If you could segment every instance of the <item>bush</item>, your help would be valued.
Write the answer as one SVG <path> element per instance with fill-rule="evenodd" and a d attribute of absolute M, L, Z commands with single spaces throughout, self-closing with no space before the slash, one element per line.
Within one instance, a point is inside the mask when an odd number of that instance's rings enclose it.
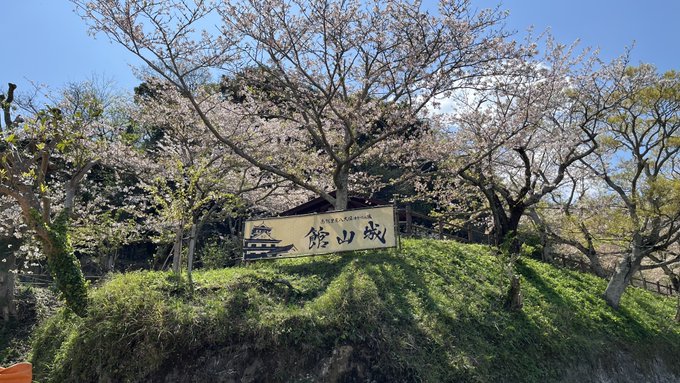
<path fill-rule="evenodd" d="M 198 261 L 204 269 L 218 269 L 233 266 L 241 259 L 241 245 L 237 241 L 225 240 L 207 242 L 198 252 Z"/>

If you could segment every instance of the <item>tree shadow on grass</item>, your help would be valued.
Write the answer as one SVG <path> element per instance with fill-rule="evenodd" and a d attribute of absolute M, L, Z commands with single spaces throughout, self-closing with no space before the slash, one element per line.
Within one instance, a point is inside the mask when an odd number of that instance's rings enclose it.
<path fill-rule="evenodd" d="M 680 344 L 680 335 L 669 326 L 664 326 L 662 322 L 671 318 L 643 317 L 659 311 L 642 298 L 631 296 L 616 310 L 607 305 L 602 296 L 602 291 L 592 292 L 593 284 L 589 278 L 576 275 L 561 292 L 551 283 L 529 266 L 520 262 L 518 268 L 528 285 L 534 288 L 543 304 L 551 306 L 546 312 L 566 313 L 568 319 L 555 319 L 550 325 L 554 327 L 553 333 L 562 340 L 558 347 L 567 351 L 572 350 L 577 355 L 581 355 L 577 362 L 581 364 L 588 361 L 595 366 L 616 356 L 614 350 L 650 350 L 647 355 L 638 355 L 638 361 L 641 365 L 658 363 L 656 358 L 665 356 L 656 352 L 658 339 L 664 339 L 664 344 Z M 643 310 L 635 312 L 634 305 L 639 305 Z M 667 365 L 674 366 L 673 358 Z"/>
<path fill-rule="evenodd" d="M 405 247 L 401 251 L 359 252 L 321 258 L 279 262 L 271 268 L 284 275 L 321 278 L 323 282 L 313 293 L 309 300 L 326 294 L 330 284 L 344 273 L 350 274 L 342 281 L 347 285 L 343 293 L 348 301 L 355 301 L 357 275 L 369 278 L 378 291 L 380 309 L 363 317 L 358 311 L 359 321 L 352 321 L 353 328 L 338 328 L 339 333 L 349 332 L 357 335 L 335 340 L 335 346 L 348 342 L 368 351 L 371 362 L 393 376 L 401 376 L 403 381 L 475 381 L 481 378 L 502 381 L 548 381 L 558 379 L 569 365 L 595 359 L 607 352 L 612 345 L 635 341 L 649 332 L 626 307 L 614 313 L 597 295 L 585 294 L 570 297 L 570 292 L 578 293 L 579 289 L 592 288 L 592 280 L 578 276 L 556 288 L 549 275 L 519 261 L 517 268 L 531 293 L 523 312 L 509 313 L 501 310 L 503 291 L 496 278 L 503 277 L 499 265 L 493 266 L 497 271 L 485 273 L 478 283 L 471 282 L 469 273 L 490 263 L 487 257 L 476 262 L 473 254 L 460 254 L 454 245 L 434 242 Z M 581 314 L 591 306 L 602 323 L 593 325 L 593 318 Z M 361 302 L 354 309 L 362 311 Z"/>
<path fill-rule="evenodd" d="M 554 307 L 552 311 L 563 312 L 597 312 L 601 313 L 603 324 L 602 328 L 609 332 L 610 336 L 616 338 L 624 335 L 623 340 L 630 341 L 639 340 L 634 338 L 627 338 L 626 334 L 649 335 L 649 329 L 642 325 L 639 319 L 626 305 L 622 305 L 617 311 L 607 305 L 601 296 L 601 292 L 593 293 L 586 290 L 588 281 L 578 280 L 567 286 L 564 292 L 558 291 L 532 268 L 520 262 L 516 268 L 524 277 L 542 296 L 544 301 L 549 302 Z M 592 317 L 588 318 L 574 316 L 572 319 L 574 328 L 590 328 Z M 566 294 L 570 290 L 575 292 L 573 297 Z M 637 299 L 636 304 L 646 304 Z M 590 307 L 583 307 L 584 303 Z M 652 310 L 651 306 L 646 308 Z"/>

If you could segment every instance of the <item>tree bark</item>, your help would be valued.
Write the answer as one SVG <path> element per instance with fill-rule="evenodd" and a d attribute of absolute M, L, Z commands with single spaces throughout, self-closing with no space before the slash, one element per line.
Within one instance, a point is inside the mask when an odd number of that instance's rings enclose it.
<path fill-rule="evenodd" d="M 671 284 L 674 290 L 678 293 L 680 293 L 680 276 L 676 275 L 671 275 L 673 276 L 669 276 Z"/>
<path fill-rule="evenodd" d="M 51 247 L 51 250 L 46 252 L 48 263 L 52 277 L 54 278 L 58 289 L 63 296 L 67 306 L 78 316 L 83 317 L 87 315 L 87 290 L 84 276 L 80 267 L 80 263 L 74 254 L 73 249 L 69 246 L 65 247 L 59 245 Z"/>
<path fill-rule="evenodd" d="M 504 240 L 509 238 L 510 242 L 510 249 L 512 253 L 519 254 L 520 249 L 521 245 L 518 238 L 518 231 L 519 223 L 523 215 L 526 207 L 522 204 L 516 206 L 511 209 L 504 235 Z"/>
<path fill-rule="evenodd" d="M 577 248 L 589 259 L 590 265 L 591 270 L 598 276 L 604 278 L 607 276 L 607 273 L 602 266 L 600 259 L 595 249 L 593 238 L 590 232 L 584 223 L 580 221 L 579 229 L 583 235 L 587 242 L 587 247 L 583 246 L 579 243 L 577 243 Z"/>
<path fill-rule="evenodd" d="M 588 259 L 590 264 L 590 268 L 597 277 L 606 278 L 608 273 L 601 264 L 600 259 L 596 252 L 593 248 L 589 248 L 585 254 Z"/>
<path fill-rule="evenodd" d="M 192 276 L 193 262 L 197 237 L 197 224 L 193 224 L 191 227 L 189 242 L 188 249 L 188 269 L 187 267 L 188 275 L 187 275 L 190 285 L 192 285 Z"/>
<path fill-rule="evenodd" d="M 13 271 L 15 264 L 15 256 L 13 250 L 7 250 L 4 255 L 0 254 L 0 316 L 5 322 L 15 318 L 17 314 L 16 305 L 14 294 L 15 288 L 15 279 Z"/>
<path fill-rule="evenodd" d="M 174 250 L 173 255 L 173 272 L 179 275 L 181 266 L 181 260 L 183 233 L 183 223 L 180 223 L 176 229 L 176 234 Z"/>
<path fill-rule="evenodd" d="M 519 252 L 520 246 L 517 236 L 517 232 L 520 221 L 525 211 L 527 206 L 520 202 L 515 203 L 507 213 L 503 204 L 493 188 L 486 188 L 483 193 L 487 199 L 493 217 L 494 227 L 493 234 L 496 246 L 500 246 L 510 238 L 510 251 L 514 253 Z"/>
<path fill-rule="evenodd" d="M 336 187 L 336 191 L 334 207 L 334 211 L 339 211 L 346 210 L 348 206 L 349 194 L 348 188 L 349 178 L 349 174 L 348 169 L 343 167 L 338 169 L 334 177 L 334 182 Z"/>
<path fill-rule="evenodd" d="M 494 225 L 493 232 L 494 244 L 499 247 L 503 242 L 508 232 L 508 219 L 503 205 L 496 195 L 493 189 L 489 188 L 484 190 L 484 195 L 486 196 L 492 215 Z"/>
<path fill-rule="evenodd" d="M 50 272 L 55 281 L 57 288 L 61 293 L 67 305 L 76 315 L 83 317 L 87 315 L 88 301 L 86 282 L 81 269 L 80 263 L 75 254 L 68 235 L 70 220 L 70 214 L 68 210 L 62 210 L 55 218 L 52 223 L 38 223 L 39 218 L 34 219 L 35 228 L 42 246 L 42 250 L 46 256 Z"/>
<path fill-rule="evenodd" d="M 554 260 L 553 253 L 552 244 L 549 240 L 548 235 L 544 226 L 540 226 L 539 231 L 540 241 L 542 249 L 541 250 L 541 257 L 544 262 L 552 263 Z"/>
<path fill-rule="evenodd" d="M 552 255 L 551 243 L 549 239 L 549 232 L 547 227 L 545 223 L 538 214 L 535 209 L 531 208 L 532 209 L 528 209 L 528 215 L 532 220 L 538 229 L 542 248 L 541 252 L 542 258 L 544 262 L 552 263 L 554 259 Z"/>
<path fill-rule="evenodd" d="M 610 280 L 604 293 L 604 299 L 612 308 L 617 309 L 619 308 L 620 300 L 625 290 L 630 283 L 631 279 L 635 272 L 637 272 L 640 266 L 642 258 L 639 254 L 639 248 L 633 248 L 631 254 L 618 264 L 613 275 Z"/>
<path fill-rule="evenodd" d="M 507 293 L 504 308 L 509 311 L 521 311 L 523 304 L 523 298 L 521 292 L 520 278 L 517 274 L 513 274 L 510 279 L 510 286 Z"/>
<path fill-rule="evenodd" d="M 102 272 L 106 273 L 114 271 L 116 262 L 118 255 L 118 250 L 113 251 L 112 249 L 108 251 L 103 251 L 100 257 L 100 261 Z"/>

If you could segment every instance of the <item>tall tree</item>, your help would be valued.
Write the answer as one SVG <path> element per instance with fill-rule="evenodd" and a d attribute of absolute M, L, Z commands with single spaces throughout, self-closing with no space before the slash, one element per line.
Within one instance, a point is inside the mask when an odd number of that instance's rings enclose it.
<path fill-rule="evenodd" d="M 7 321 L 15 318 L 17 314 L 17 308 L 15 300 L 15 288 L 16 254 L 20 241 L 16 237 L 18 232 L 16 223 L 16 207 L 14 202 L 3 196 L 0 196 L 0 319 Z"/>
<path fill-rule="evenodd" d="M 634 273 L 641 269 L 667 266 L 680 260 L 677 256 L 662 260 L 658 255 L 680 240 L 680 163 L 677 156 L 680 151 L 680 73 L 672 71 L 660 75 L 652 65 L 640 65 L 626 70 L 618 92 L 623 101 L 607 114 L 606 128 L 600 135 L 591 137 L 591 143 L 597 150 L 580 161 L 601 179 L 608 192 L 615 197 L 624 214 L 621 224 L 623 237 L 628 243 L 628 250 L 618 265 L 604 293 L 605 300 L 613 307 L 617 308 L 623 293 Z"/>
<path fill-rule="evenodd" d="M 239 157 L 235 156 L 212 135 L 206 134 L 200 128 L 200 118 L 174 87 L 168 89 L 164 83 L 150 81 L 137 88 L 136 109 L 132 115 L 138 134 L 144 131 L 158 133 L 141 135 L 155 138 L 144 145 L 144 151 L 133 151 L 123 160 L 130 169 L 135 171 L 141 184 L 152 197 L 154 213 L 147 217 L 147 226 L 158 235 L 159 242 L 174 242 L 173 269 L 176 273 L 180 272 L 182 248 L 185 236 L 189 232 L 188 257 L 188 267 L 190 277 L 197 240 L 203 226 L 214 219 L 224 219 L 231 214 L 237 214 L 245 203 L 253 203 L 275 192 L 284 180 L 260 171 Z M 212 84 L 197 85 L 201 87 L 208 87 Z"/>
<path fill-rule="evenodd" d="M 205 128 L 232 151 L 260 169 L 270 172 L 323 197 L 339 209 L 346 208 L 354 165 L 365 159 L 368 152 L 412 127 L 435 98 L 463 88 L 476 87 L 484 77 L 512 70 L 508 62 L 523 53 L 504 41 L 506 34 L 498 26 L 504 15 L 496 10 L 473 11 L 469 0 L 447 0 L 441 2 L 436 15 L 423 10 L 420 4 L 400 0 L 370 1 L 255 0 L 226 2 L 218 5 L 199 0 L 153 2 L 142 0 L 73 0 L 81 14 L 89 22 L 93 33 L 102 32 L 143 60 L 147 69 L 176 87 L 199 116 Z M 257 68 L 249 74 L 257 81 L 270 84 L 277 100 L 265 99 L 246 91 L 247 102 L 239 110 L 241 125 L 247 125 L 247 141 L 231 135 L 233 119 L 217 112 L 204 91 L 193 88 L 191 77 L 207 69 L 238 72 L 243 67 Z M 274 138 L 285 142 L 276 154 L 261 151 L 261 144 Z M 222 21 L 219 33 L 197 32 L 200 27 L 214 23 L 217 13 Z M 329 187 L 336 190 L 335 196 L 331 195 Z"/>
<path fill-rule="evenodd" d="M 563 46 L 548 38 L 546 42 L 546 53 L 542 60 L 528 61 L 515 76 L 500 77 L 490 91 L 476 92 L 463 99 L 464 109 L 454 117 L 453 141 L 458 145 L 451 151 L 456 157 L 449 168 L 453 176 L 458 176 L 467 183 L 477 188 L 484 197 L 493 222 L 493 231 L 496 243 L 500 244 L 509 237 L 515 238 L 520 220 L 529 208 L 560 187 L 566 179 L 570 167 L 593 152 L 596 146 L 591 141 L 605 117 L 604 113 L 615 105 L 617 100 L 612 92 L 621 71 L 621 63 L 617 62 L 596 68 L 600 63 L 597 57 L 586 52 L 578 55 L 574 54 L 575 45 Z"/>
<path fill-rule="evenodd" d="M 87 308 L 87 294 L 84 278 L 78 261 L 74 254 L 69 237 L 69 227 L 76 200 L 76 192 L 82 180 L 99 160 L 105 144 L 113 135 L 109 125 L 105 124 L 102 102 L 91 83 L 68 87 L 64 92 L 59 103 L 47 108 L 35 109 L 35 113 L 27 117 L 13 118 L 12 113 L 15 106 L 14 92 L 17 86 L 9 83 L 8 92 L 0 97 L 2 104 L 3 120 L 0 124 L 0 195 L 8 197 L 20 208 L 23 222 L 31 229 L 40 244 L 58 288 L 69 307 L 78 315 L 85 315 Z"/>

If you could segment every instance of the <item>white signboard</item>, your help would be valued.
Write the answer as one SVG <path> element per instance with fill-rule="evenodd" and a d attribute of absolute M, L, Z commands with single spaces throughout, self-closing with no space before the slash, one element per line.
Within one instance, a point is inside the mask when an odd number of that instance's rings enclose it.
<path fill-rule="evenodd" d="M 397 237 L 393 205 L 381 207 L 315 214 L 250 220 L 245 222 L 243 249 L 245 260 L 281 258 L 369 249 L 397 247 Z"/>

